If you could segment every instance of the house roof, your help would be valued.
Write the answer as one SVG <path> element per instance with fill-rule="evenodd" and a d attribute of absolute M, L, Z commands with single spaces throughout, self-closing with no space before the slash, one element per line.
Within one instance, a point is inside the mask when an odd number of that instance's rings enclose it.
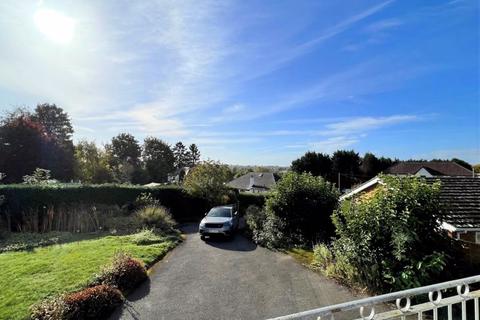
<path fill-rule="evenodd" d="M 460 229 L 480 229 L 480 179 L 471 177 L 439 177 L 437 178 L 428 178 L 427 181 L 435 181 L 439 179 L 441 183 L 440 201 L 443 208 L 442 214 L 444 222 L 457 230 Z"/>
<path fill-rule="evenodd" d="M 250 190 L 253 188 L 262 188 L 267 190 L 271 188 L 276 185 L 275 179 L 273 173 L 268 172 L 264 173 L 257 173 L 251 172 L 237 178 L 229 182 L 227 185 L 233 188 L 243 190 Z"/>
<path fill-rule="evenodd" d="M 426 178 L 426 181 L 430 183 L 440 180 L 441 184 L 440 197 L 440 203 L 442 207 L 442 227 L 451 231 L 471 229 L 476 229 L 480 230 L 480 178 L 468 177 L 441 176 L 437 177 Z M 377 176 L 342 196 L 341 200 L 347 199 L 357 194 L 369 190 L 382 182 Z"/>
<path fill-rule="evenodd" d="M 408 161 L 406 162 L 400 162 L 394 165 L 387 169 L 385 173 L 390 174 L 401 175 L 405 175 L 409 174 L 413 175 L 423 168 L 428 171 L 431 175 L 436 176 L 461 176 L 472 177 L 472 171 L 462 166 L 455 162 L 451 161 L 432 161 L 426 162 Z"/>

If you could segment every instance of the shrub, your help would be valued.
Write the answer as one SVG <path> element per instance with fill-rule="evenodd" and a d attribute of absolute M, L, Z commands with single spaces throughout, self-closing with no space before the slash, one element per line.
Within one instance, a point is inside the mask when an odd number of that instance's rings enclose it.
<path fill-rule="evenodd" d="M 153 198 L 152 194 L 149 192 L 143 192 L 135 199 L 134 206 L 137 208 L 141 208 L 150 205 L 160 205 L 160 201 L 157 199 Z"/>
<path fill-rule="evenodd" d="M 31 319 L 40 320 L 59 320 L 98 319 L 107 318 L 114 309 L 123 302 L 124 298 L 119 290 L 110 286 L 104 285 L 99 285 L 93 287 L 87 288 L 83 290 L 45 301 L 33 307 L 32 310 Z"/>
<path fill-rule="evenodd" d="M 228 166 L 217 162 L 210 161 L 206 161 L 192 168 L 184 180 L 184 188 L 190 195 L 206 199 L 210 205 L 215 205 L 224 202 L 224 197 L 228 192 L 229 190 L 225 184 L 230 181 L 234 176 Z"/>
<path fill-rule="evenodd" d="M 141 222 L 142 224 L 146 226 L 160 229 L 164 231 L 169 231 L 173 229 L 176 224 L 175 220 L 172 217 L 168 209 L 160 205 L 148 205 L 137 210 L 135 214 Z"/>
<path fill-rule="evenodd" d="M 319 268 L 324 269 L 325 269 L 330 265 L 333 263 L 333 255 L 329 248 L 324 244 L 316 244 L 313 250 L 313 260 L 312 265 Z"/>
<path fill-rule="evenodd" d="M 357 281 L 375 291 L 398 290 L 430 284 L 450 277 L 447 270 L 458 271 L 458 266 L 452 265 L 447 269 L 445 264 L 453 264 L 452 255 L 454 251 L 451 241 L 446 234 L 440 232 L 439 217 L 439 183 L 429 184 L 423 179 L 414 177 L 404 177 L 382 176 L 384 185 L 378 187 L 374 193 L 358 201 L 347 201 L 334 213 L 333 218 L 338 238 L 333 245 L 336 263 L 341 260 L 343 264 L 343 273 L 353 274 Z"/>
<path fill-rule="evenodd" d="M 142 231 L 131 236 L 131 241 L 136 244 L 139 245 L 148 245 L 161 242 L 164 241 L 164 238 L 154 233 L 155 232 L 151 229 L 144 229 Z"/>
<path fill-rule="evenodd" d="M 265 237 L 272 240 L 271 244 L 274 246 L 292 245 L 302 245 L 320 242 L 327 240 L 333 235 L 333 226 L 331 220 L 331 215 L 336 207 L 338 200 L 338 193 L 332 184 L 326 181 L 321 177 L 315 177 L 308 173 L 299 174 L 294 172 L 288 172 L 284 176 L 278 183 L 271 193 L 267 196 L 266 205 L 266 220 L 264 226 L 264 232 L 271 232 L 272 234 Z M 278 243 L 274 239 L 281 239 Z M 278 237 L 282 234 L 281 238 Z"/>
<path fill-rule="evenodd" d="M 112 286 L 117 288 L 123 292 L 127 292 L 134 288 L 148 277 L 146 269 L 141 262 L 124 253 L 118 253 L 114 258 L 112 264 L 104 268 L 100 274 L 95 277 L 93 284 L 103 284 Z"/>
<path fill-rule="evenodd" d="M 67 310 L 65 302 L 64 304 L 63 296 L 57 297 L 51 299 L 47 299 L 39 303 L 32 306 L 31 311 L 31 316 L 30 316 L 32 320 L 61 320 L 65 319 L 65 317 Z"/>
<path fill-rule="evenodd" d="M 265 213 L 263 209 L 255 205 L 250 205 L 247 209 L 245 215 L 245 221 L 247 228 L 247 230 L 252 237 L 256 231 L 257 233 L 258 231 L 263 229 L 263 224 L 265 220 Z"/>

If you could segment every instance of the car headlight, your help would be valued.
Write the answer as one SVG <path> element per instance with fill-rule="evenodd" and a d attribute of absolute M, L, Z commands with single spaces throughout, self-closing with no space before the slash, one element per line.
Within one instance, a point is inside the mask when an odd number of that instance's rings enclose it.
<path fill-rule="evenodd" d="M 200 223 L 200 227 L 204 227 L 205 226 L 205 222 L 202 220 Z"/>

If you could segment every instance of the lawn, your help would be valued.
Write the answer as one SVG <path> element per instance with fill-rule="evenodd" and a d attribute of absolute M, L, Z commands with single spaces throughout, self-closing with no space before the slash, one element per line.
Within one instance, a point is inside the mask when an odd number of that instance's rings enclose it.
<path fill-rule="evenodd" d="M 80 289 L 87 284 L 94 274 L 99 272 L 103 266 L 109 263 L 116 252 L 125 251 L 149 265 L 161 258 L 178 243 L 178 238 L 174 236 L 163 237 L 158 242 L 146 245 L 135 245 L 135 234 L 125 236 L 107 236 L 100 238 L 83 240 L 67 243 L 35 248 L 25 251 L 5 252 L 0 254 L 0 319 L 24 319 L 29 316 L 29 307 L 47 297 L 68 291 Z"/>

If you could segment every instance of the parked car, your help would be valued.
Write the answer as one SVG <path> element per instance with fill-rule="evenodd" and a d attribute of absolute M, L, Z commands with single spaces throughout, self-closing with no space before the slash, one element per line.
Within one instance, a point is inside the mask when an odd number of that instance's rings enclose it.
<path fill-rule="evenodd" d="M 217 235 L 222 235 L 228 237 L 232 237 L 235 231 L 237 230 L 239 221 L 238 214 L 237 210 L 235 205 L 227 205 L 225 206 L 220 206 L 212 208 L 205 216 L 200 222 L 199 231 L 201 237 L 203 240 L 206 236 Z"/>

